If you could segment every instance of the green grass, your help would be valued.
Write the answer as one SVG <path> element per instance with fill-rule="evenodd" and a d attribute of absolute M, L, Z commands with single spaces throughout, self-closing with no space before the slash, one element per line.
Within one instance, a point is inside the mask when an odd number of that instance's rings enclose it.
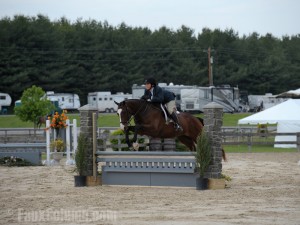
<path fill-rule="evenodd" d="M 1 115 L 0 118 L 0 128 L 33 128 L 33 123 L 31 122 L 24 122 L 20 120 L 17 116 L 13 115 Z M 117 115 L 115 114 L 107 114 L 99 113 L 98 122 L 98 126 L 101 127 L 119 127 L 119 119 Z M 246 117 L 251 114 L 244 113 L 242 114 L 224 114 L 223 119 L 223 126 L 236 126 L 239 119 Z M 71 122 L 72 122 L 73 119 L 77 119 L 77 126 L 80 126 L 80 121 L 79 114 L 68 114 L 68 116 Z M 203 114 L 199 114 L 201 115 L 194 115 L 200 117 L 204 118 L 203 117 Z M 45 127 L 44 124 L 43 127 Z"/>
<path fill-rule="evenodd" d="M 14 115 L 0 115 L 0 128 L 33 128 L 32 122 L 24 122 Z M 115 114 L 106 114 L 100 113 L 98 119 L 98 127 L 119 127 L 119 117 Z M 249 113 L 241 113 L 237 114 L 223 114 L 223 126 L 237 126 L 238 119 L 244 118 L 250 115 Z M 298 151 L 294 148 L 287 149 L 283 148 L 275 148 L 272 146 L 261 145 L 252 146 L 251 152 L 293 152 Z M 226 152 L 249 152 L 248 145 L 225 145 L 224 148 Z M 80 126 L 80 121 L 79 114 L 68 114 L 71 123 L 73 119 L 77 119 L 77 126 Z M 203 118 L 203 113 L 195 116 L 199 116 Z M 43 128 L 46 126 L 44 125 L 41 127 Z"/>
<path fill-rule="evenodd" d="M 17 116 L 13 115 L 1 115 L 0 118 L 0 128 L 33 128 L 33 123 L 31 122 L 25 122 L 20 120 Z M 119 119 L 117 115 L 115 114 L 99 114 L 98 122 L 98 126 L 101 127 L 118 127 L 119 125 Z M 73 119 L 77 119 L 77 126 L 80 126 L 80 119 L 79 114 L 68 114 L 68 117 L 72 124 Z M 46 127 L 43 123 L 42 128 Z"/>
<path fill-rule="evenodd" d="M 237 114 L 224 113 L 223 116 L 223 126 L 237 126 L 238 122 L 238 120 L 249 116 L 252 114 L 250 113 L 235 113 Z"/>

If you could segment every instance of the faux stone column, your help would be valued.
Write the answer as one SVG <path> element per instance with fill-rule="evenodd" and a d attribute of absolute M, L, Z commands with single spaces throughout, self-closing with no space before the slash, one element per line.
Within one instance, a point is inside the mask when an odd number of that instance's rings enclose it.
<path fill-rule="evenodd" d="M 96 113 L 96 121 L 98 117 L 97 108 L 90 105 L 84 105 L 84 106 L 78 109 L 80 113 L 80 134 L 84 134 L 87 139 L 87 151 L 86 158 L 87 166 L 86 170 L 83 174 L 83 175 L 88 176 L 92 176 L 93 174 L 93 113 Z M 97 122 L 96 125 L 97 126 Z M 97 131 L 97 127 L 96 128 Z"/>
<path fill-rule="evenodd" d="M 214 102 L 212 102 L 204 106 L 204 129 L 211 142 L 211 152 L 212 160 L 210 165 L 206 174 L 206 177 L 211 178 L 221 178 L 222 166 L 222 146 L 221 141 L 222 143 L 221 132 L 221 128 L 223 124 L 223 110 L 222 106 Z"/>

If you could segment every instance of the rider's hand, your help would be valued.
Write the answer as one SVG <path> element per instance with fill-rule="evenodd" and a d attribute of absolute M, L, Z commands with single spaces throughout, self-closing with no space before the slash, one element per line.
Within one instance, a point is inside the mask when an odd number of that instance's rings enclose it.
<path fill-rule="evenodd" d="M 149 100 L 149 96 L 145 95 L 144 95 L 140 98 L 146 101 Z"/>

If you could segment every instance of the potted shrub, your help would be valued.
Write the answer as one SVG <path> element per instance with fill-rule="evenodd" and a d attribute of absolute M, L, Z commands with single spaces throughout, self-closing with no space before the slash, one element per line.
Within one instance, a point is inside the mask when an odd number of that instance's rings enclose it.
<path fill-rule="evenodd" d="M 196 189 L 199 190 L 204 190 L 208 188 L 208 178 L 205 178 L 204 175 L 210 164 L 211 160 L 211 146 L 209 138 L 205 132 L 203 130 L 197 139 L 196 153 L 195 156 L 196 166 L 196 170 L 199 174 L 199 177 L 196 178 Z"/>
<path fill-rule="evenodd" d="M 85 155 L 86 157 L 87 138 L 82 134 L 80 134 L 78 138 L 78 144 L 77 149 L 75 155 L 75 164 L 76 168 L 75 169 L 78 174 L 74 176 L 75 183 L 75 187 L 79 187 L 86 186 L 86 177 L 84 174 L 84 172 L 86 168 L 86 162 Z"/>

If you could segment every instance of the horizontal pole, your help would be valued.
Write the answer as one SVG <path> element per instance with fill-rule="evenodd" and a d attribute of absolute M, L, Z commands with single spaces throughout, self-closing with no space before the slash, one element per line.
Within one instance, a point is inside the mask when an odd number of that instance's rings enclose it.
<path fill-rule="evenodd" d="M 145 152 L 139 151 L 133 152 L 135 151 L 125 151 L 127 152 L 120 151 L 112 152 L 102 151 L 98 151 L 97 150 L 96 155 L 101 156 L 133 156 L 131 155 L 140 156 L 194 156 L 194 153 L 192 152 L 172 152 L 154 151 L 153 152 L 147 151 L 143 151 Z"/>

